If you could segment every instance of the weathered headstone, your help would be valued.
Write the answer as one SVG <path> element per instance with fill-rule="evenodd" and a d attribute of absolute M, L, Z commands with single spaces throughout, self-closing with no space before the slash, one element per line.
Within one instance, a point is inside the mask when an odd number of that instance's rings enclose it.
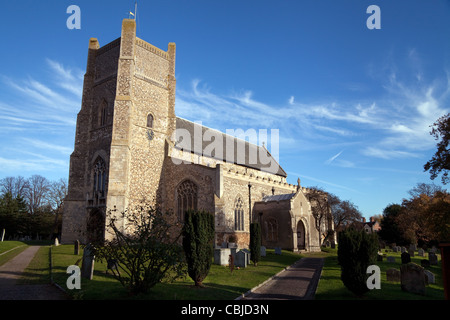
<path fill-rule="evenodd" d="M 91 280 L 92 280 L 93 276 L 95 258 L 94 251 L 94 249 L 91 244 L 88 244 L 84 249 L 82 262 L 81 273 L 81 277 Z"/>
<path fill-rule="evenodd" d="M 401 247 L 400 252 L 401 250 L 401 254 L 402 253 L 406 252 L 406 248 L 405 247 Z"/>
<path fill-rule="evenodd" d="M 391 256 L 388 256 L 387 258 L 387 262 L 391 263 L 395 263 L 396 262 L 395 257 Z"/>
<path fill-rule="evenodd" d="M 281 248 L 279 247 L 275 247 L 275 254 L 280 255 L 281 255 Z"/>
<path fill-rule="evenodd" d="M 424 270 L 425 275 L 426 279 L 426 284 L 434 284 L 435 282 L 435 276 L 432 272 L 428 270 Z"/>
<path fill-rule="evenodd" d="M 239 267 L 243 267 L 243 268 L 247 267 L 248 261 L 248 253 L 242 250 L 240 250 L 240 251 L 236 253 L 235 266 Z"/>
<path fill-rule="evenodd" d="M 398 248 L 399 247 L 395 246 L 391 249 L 393 249 L 393 252 L 398 252 Z"/>
<path fill-rule="evenodd" d="M 265 257 L 266 255 L 266 248 L 265 246 L 261 246 L 260 249 L 260 255 L 261 257 Z"/>
<path fill-rule="evenodd" d="M 430 252 L 429 255 L 429 259 L 430 265 L 438 265 L 438 260 L 436 254 L 432 252 Z"/>
<path fill-rule="evenodd" d="M 74 243 L 74 255 L 79 255 L 79 248 L 80 244 L 79 240 L 75 240 Z"/>
<path fill-rule="evenodd" d="M 403 264 L 400 268 L 401 274 L 401 290 L 421 295 L 425 295 L 425 288 L 426 282 L 425 277 L 424 268 L 414 263 Z"/>
<path fill-rule="evenodd" d="M 418 251 L 418 256 L 423 257 L 424 257 L 424 250 L 421 248 L 419 248 Z"/>
<path fill-rule="evenodd" d="M 223 266 L 228 265 L 229 255 L 231 255 L 231 251 L 230 248 L 216 248 L 214 251 L 214 264 L 223 265 Z"/>
<path fill-rule="evenodd" d="M 391 268 L 392 269 L 388 269 L 386 272 L 387 281 L 396 282 L 400 282 L 401 278 L 401 274 L 399 269 Z"/>
<path fill-rule="evenodd" d="M 248 266 L 251 262 L 251 252 L 247 249 L 242 249 L 239 251 L 242 251 L 246 253 L 247 253 L 247 264 Z"/>
<path fill-rule="evenodd" d="M 415 252 L 416 251 L 409 249 L 408 254 L 409 252 L 410 257 L 414 257 Z"/>
<path fill-rule="evenodd" d="M 59 246 L 59 241 L 57 237 L 56 237 L 54 241 L 54 246 Z"/>
<path fill-rule="evenodd" d="M 401 258 L 402 264 L 406 264 L 411 262 L 411 259 L 409 253 L 405 252 L 404 251 L 401 255 Z"/>

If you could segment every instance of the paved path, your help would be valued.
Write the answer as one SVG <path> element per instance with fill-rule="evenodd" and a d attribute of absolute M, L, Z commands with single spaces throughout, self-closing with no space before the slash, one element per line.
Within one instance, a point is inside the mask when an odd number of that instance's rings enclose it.
<path fill-rule="evenodd" d="M 320 277 L 324 259 L 322 258 L 302 258 L 291 266 L 278 274 L 258 287 L 251 290 L 251 292 L 245 295 L 241 300 L 312 300 L 314 297 L 318 282 Z"/>
<path fill-rule="evenodd" d="M 12 259 L 8 261 L 0 267 L 0 300 L 63 300 L 68 298 L 61 290 L 50 284 L 38 285 L 19 285 L 17 282 L 28 265 L 41 246 L 30 246 Z"/>

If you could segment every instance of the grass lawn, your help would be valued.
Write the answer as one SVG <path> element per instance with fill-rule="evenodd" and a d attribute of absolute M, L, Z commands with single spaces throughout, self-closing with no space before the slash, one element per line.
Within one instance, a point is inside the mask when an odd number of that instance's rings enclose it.
<path fill-rule="evenodd" d="M 4 242 L 0 242 L 0 265 L 4 264 L 6 262 L 14 257 L 27 248 L 27 244 L 26 242 L 18 241 L 2 241 Z"/>
<path fill-rule="evenodd" d="M 204 281 L 205 288 L 194 288 L 194 283 L 188 276 L 173 283 L 161 283 L 152 288 L 148 294 L 131 298 L 133 299 L 168 300 L 219 300 L 234 299 L 301 258 L 301 256 L 284 250 L 281 255 L 275 255 L 273 250 L 267 250 L 267 256 L 262 258 L 257 267 L 251 265 L 246 268 L 236 269 L 231 273 L 229 268 L 213 264 L 207 277 Z M 106 264 L 96 261 L 94 267 L 94 278 L 90 281 L 82 278 L 81 285 L 81 290 L 67 290 L 76 299 L 84 299 L 88 300 L 97 299 L 131 299 L 121 284 L 110 275 L 106 273 Z M 65 289 L 68 276 L 66 272 L 67 267 L 76 263 L 82 257 L 81 252 L 79 256 L 73 255 L 73 245 L 63 245 L 53 248 L 52 254 L 53 266 L 53 280 Z M 81 266 L 81 262 L 77 265 Z"/>
<path fill-rule="evenodd" d="M 393 268 L 400 269 L 401 263 L 401 253 L 388 252 L 386 256 L 393 256 L 397 259 L 395 263 L 388 263 L 384 257 L 383 262 L 376 262 L 381 271 L 381 290 L 374 289 L 369 291 L 362 299 L 375 300 L 440 300 L 444 299 L 444 295 L 442 277 L 442 271 L 440 258 L 440 254 L 437 255 L 439 260 L 438 265 L 425 268 L 435 274 L 436 283 L 427 286 L 425 296 L 405 292 L 401 290 L 400 283 L 388 282 L 386 279 L 386 270 Z M 319 284 L 316 293 L 315 300 L 348 300 L 359 299 L 345 287 L 340 279 L 340 267 L 337 262 L 337 250 L 330 250 L 329 256 L 326 257 L 325 264 Z M 420 265 L 420 261 L 426 257 L 420 257 L 416 256 L 411 258 L 411 262 Z"/>

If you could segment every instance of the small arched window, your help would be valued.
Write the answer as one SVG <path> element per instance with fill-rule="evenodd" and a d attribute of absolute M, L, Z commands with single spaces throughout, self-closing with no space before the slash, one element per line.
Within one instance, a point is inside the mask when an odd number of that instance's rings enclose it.
<path fill-rule="evenodd" d="M 147 119 L 147 127 L 149 128 L 153 128 L 153 124 L 154 118 L 152 114 L 148 114 Z"/>
<path fill-rule="evenodd" d="M 177 191 L 177 213 L 179 221 L 184 221 L 185 212 L 189 209 L 197 210 L 197 186 L 191 180 L 186 180 L 178 186 Z"/>
<path fill-rule="evenodd" d="M 243 210 L 244 205 L 242 200 L 239 196 L 235 202 L 234 214 L 235 218 L 235 222 L 234 229 L 237 231 L 244 231 L 244 208 Z"/>
<path fill-rule="evenodd" d="M 104 99 L 100 105 L 99 112 L 99 126 L 105 126 L 107 123 L 107 106 L 108 106 L 106 101 Z"/>

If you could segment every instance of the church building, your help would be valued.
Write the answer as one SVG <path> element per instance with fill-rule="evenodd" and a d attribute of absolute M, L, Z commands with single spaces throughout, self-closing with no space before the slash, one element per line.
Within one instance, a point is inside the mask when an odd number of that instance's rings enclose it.
<path fill-rule="evenodd" d="M 105 230 L 105 216 L 109 209 L 122 212 L 145 201 L 166 211 L 172 211 L 178 222 L 183 223 L 185 209 L 189 208 L 205 210 L 214 214 L 216 235 L 215 244 L 219 246 L 233 236 L 240 248 L 248 247 L 250 238 L 250 222 L 260 222 L 262 234 L 262 244 L 268 248 L 280 247 L 287 250 L 319 251 L 322 238 L 327 231 L 333 229 L 332 219 L 325 219 L 319 233 L 308 196 L 309 189 L 300 186 L 287 183 L 287 174 L 264 146 L 259 146 L 176 116 L 175 43 L 169 43 L 166 52 L 135 36 L 136 24 L 135 19 L 123 19 L 121 37 L 101 47 L 96 38 L 90 38 L 81 109 L 78 114 L 74 150 L 70 158 L 69 189 L 64 205 L 62 233 L 62 243 L 71 243 L 78 238 L 83 244 L 95 239 L 107 237 Z"/>

